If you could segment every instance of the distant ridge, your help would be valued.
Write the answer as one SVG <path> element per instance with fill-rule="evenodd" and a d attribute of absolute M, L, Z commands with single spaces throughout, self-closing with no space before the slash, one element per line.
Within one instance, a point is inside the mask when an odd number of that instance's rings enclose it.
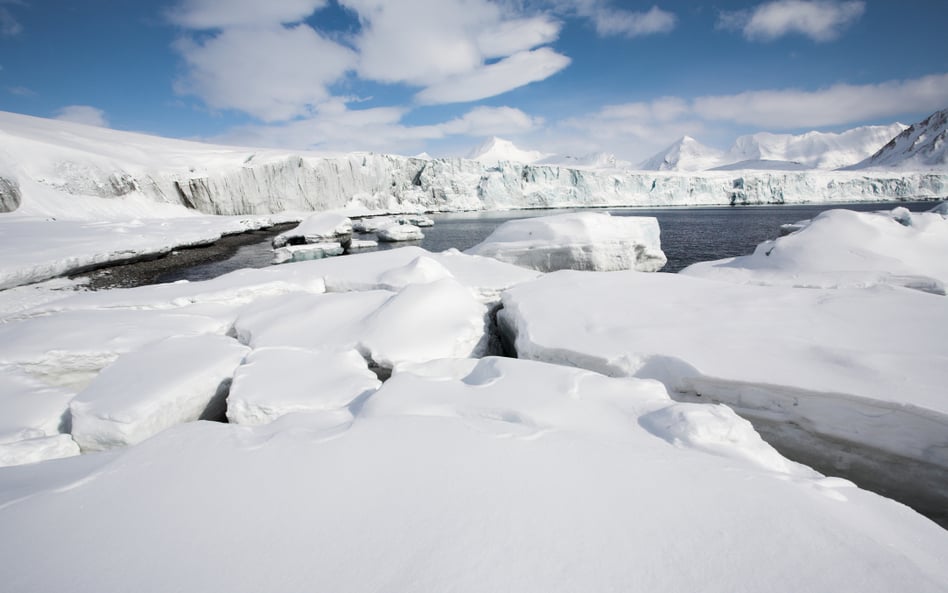
<path fill-rule="evenodd" d="M 948 169 L 948 108 L 934 113 L 924 120 L 910 126 L 870 157 L 847 169 L 851 170 L 876 168 L 897 169 Z"/>
<path fill-rule="evenodd" d="M 690 136 L 684 136 L 670 146 L 640 164 L 639 168 L 643 170 L 666 171 L 677 171 L 692 172 L 706 170 L 722 164 L 722 152 L 716 149 L 705 146 Z"/>
<path fill-rule="evenodd" d="M 552 155 L 538 151 L 524 150 L 517 147 L 511 141 L 496 137 L 491 137 L 468 154 L 467 159 L 489 164 L 495 164 L 501 162 L 534 163 Z"/>

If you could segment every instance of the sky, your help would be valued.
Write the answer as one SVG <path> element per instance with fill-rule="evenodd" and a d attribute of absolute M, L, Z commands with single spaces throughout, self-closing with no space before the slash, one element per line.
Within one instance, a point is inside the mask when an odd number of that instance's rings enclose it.
<path fill-rule="evenodd" d="M 686 134 L 714 147 L 727 148 L 738 135 L 757 132 L 798 133 L 815 130 L 836 132 L 865 124 L 912 123 L 948 106 L 948 2 L 941 0 L 781 0 L 757 1 L 479 0 L 0 0 L 0 110 L 166 136 L 230 144 L 335 151 L 367 151 L 461 157 L 492 135 L 510 139 L 522 148 L 575 156 L 605 151 L 636 164 Z"/>

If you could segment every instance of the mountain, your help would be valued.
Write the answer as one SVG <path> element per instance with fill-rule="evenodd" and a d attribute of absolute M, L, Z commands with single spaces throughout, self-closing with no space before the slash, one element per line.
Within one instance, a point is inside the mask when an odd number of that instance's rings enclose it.
<path fill-rule="evenodd" d="M 639 169 L 643 170 L 664 171 L 679 171 L 692 172 L 706 170 L 722 164 L 722 154 L 719 150 L 705 146 L 690 136 L 684 136 L 668 147 L 639 165 Z"/>
<path fill-rule="evenodd" d="M 872 154 L 907 127 L 902 124 L 895 123 L 883 126 L 862 126 L 841 133 L 809 132 L 800 135 L 761 133 L 739 137 L 725 155 L 720 165 L 728 165 L 745 161 L 782 161 L 803 167 L 786 166 L 785 169 L 806 168 L 832 170 L 858 163 Z"/>
<path fill-rule="evenodd" d="M 538 151 L 524 150 L 517 147 L 511 141 L 495 137 L 492 137 L 476 148 L 467 156 L 468 159 L 487 164 L 496 164 L 500 162 L 512 162 L 530 164 L 551 156 L 550 154 Z"/>
<path fill-rule="evenodd" d="M 853 170 L 858 169 L 876 168 L 922 170 L 931 169 L 948 170 L 948 108 L 933 114 L 921 122 L 914 124 L 902 132 L 870 157 L 849 168 Z"/>
<path fill-rule="evenodd" d="M 557 155 L 549 156 L 536 162 L 535 164 L 577 169 L 607 170 L 612 169 L 627 169 L 631 168 L 631 163 L 617 159 L 613 153 L 597 152 L 578 157 L 567 155 Z"/>

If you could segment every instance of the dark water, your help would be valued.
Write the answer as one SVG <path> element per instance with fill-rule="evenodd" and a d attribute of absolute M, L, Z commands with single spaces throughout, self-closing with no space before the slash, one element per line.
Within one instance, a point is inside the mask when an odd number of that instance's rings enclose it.
<path fill-rule="evenodd" d="M 924 202 L 796 205 L 646 209 L 638 208 L 600 210 L 619 216 L 655 216 L 660 223 L 662 248 L 668 259 L 664 272 L 676 272 L 692 263 L 748 254 L 761 242 L 778 237 L 780 225 L 814 217 L 825 210 L 840 208 L 862 211 L 880 210 L 903 206 L 913 211 L 924 211 L 934 207 L 935 202 Z M 434 252 L 455 248 L 464 250 L 482 241 L 500 224 L 508 220 L 541 216 L 573 211 L 559 209 L 472 213 L 433 214 L 435 226 L 423 229 L 426 237 L 421 241 L 381 244 L 378 249 L 389 249 L 409 245 L 417 245 Z M 272 255 L 268 238 L 240 248 L 232 256 L 224 260 L 180 269 L 162 276 L 158 281 L 165 282 L 183 279 L 192 280 L 208 279 L 240 268 L 269 266 Z"/>

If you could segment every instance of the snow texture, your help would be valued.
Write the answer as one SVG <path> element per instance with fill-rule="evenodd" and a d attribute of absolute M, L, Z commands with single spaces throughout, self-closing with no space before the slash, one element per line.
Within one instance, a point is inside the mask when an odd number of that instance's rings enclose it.
<path fill-rule="evenodd" d="M 398 222 L 394 222 L 378 228 L 374 231 L 379 242 L 387 242 L 416 241 L 423 239 L 424 235 L 419 227 L 409 224 L 402 224 Z"/>
<path fill-rule="evenodd" d="M 135 444 L 173 425 L 202 418 L 213 419 L 223 416 L 225 409 L 224 399 L 236 368 L 251 350 L 230 338 L 214 334 L 169 338 L 122 356 L 100 373 L 70 404 L 73 437 L 83 451 L 96 451 Z"/>
<path fill-rule="evenodd" d="M 581 212 L 507 221 L 502 224 L 481 243 L 467 250 L 471 254 L 495 258 L 501 261 L 545 272 L 566 269 L 604 271 L 624 270 L 657 271 L 668 261 L 661 249 L 659 224 L 654 217 L 614 217 L 606 213 Z"/>
<path fill-rule="evenodd" d="M 657 592 L 831 591 L 869 593 L 945 591 L 948 532 L 899 504 L 783 460 L 728 409 L 673 403 L 656 382 L 609 378 L 586 371 L 492 357 L 481 361 L 440 361 L 395 374 L 346 424 L 329 426 L 308 414 L 290 414 L 268 425 L 248 427 L 201 422 L 179 426 L 137 446 L 109 453 L 0 471 L 0 532 L 30 536 L 0 538 L 0 580 L 11 590 L 50 591 L 71 589 L 126 592 L 131 581 L 141 593 L 181 590 L 272 591 L 498 591 L 512 588 L 524 592 L 606 591 L 630 587 Z"/>

